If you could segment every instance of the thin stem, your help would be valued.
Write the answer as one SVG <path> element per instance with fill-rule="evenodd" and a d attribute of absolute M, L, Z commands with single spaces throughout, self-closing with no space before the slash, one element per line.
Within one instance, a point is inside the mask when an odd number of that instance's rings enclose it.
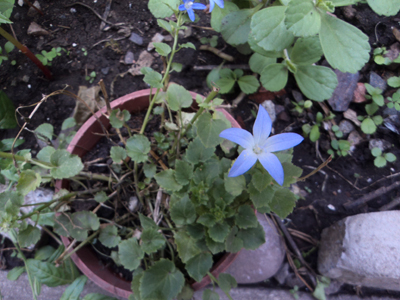
<path fill-rule="evenodd" d="M 73 254 L 83 247 L 93 239 L 100 233 L 100 230 L 98 230 L 91 235 L 85 240 L 83 241 L 75 248 L 63 257 L 63 261 L 64 261 L 70 257 Z"/>
<path fill-rule="evenodd" d="M 218 284 L 218 286 L 220 286 L 219 282 L 216 278 L 216 277 L 213 276 L 211 272 L 207 272 L 207 274 L 210 278 L 210 279 Z M 231 296 L 224 290 L 223 291 L 227 297 L 231 300 L 233 300 Z"/>

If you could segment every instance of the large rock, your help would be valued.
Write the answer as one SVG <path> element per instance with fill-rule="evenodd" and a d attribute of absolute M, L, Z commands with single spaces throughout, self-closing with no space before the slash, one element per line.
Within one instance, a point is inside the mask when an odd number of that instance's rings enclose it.
<path fill-rule="evenodd" d="M 318 261 L 318 269 L 320 273 L 326 276 L 349 284 L 373 287 L 400 291 L 400 211 L 387 211 L 380 212 L 361 214 L 345 218 L 332 226 L 323 230 L 321 240 Z"/>
<path fill-rule="evenodd" d="M 263 281 L 275 275 L 280 268 L 285 256 L 285 250 L 282 236 L 280 236 L 273 224 L 272 219 L 266 218 L 264 214 L 257 213 L 257 217 L 265 232 L 265 239 L 266 241 L 261 247 L 256 250 L 242 250 L 231 266 L 227 269 L 226 273 L 228 273 L 235 277 L 236 281 L 240 284 L 254 283 Z"/>

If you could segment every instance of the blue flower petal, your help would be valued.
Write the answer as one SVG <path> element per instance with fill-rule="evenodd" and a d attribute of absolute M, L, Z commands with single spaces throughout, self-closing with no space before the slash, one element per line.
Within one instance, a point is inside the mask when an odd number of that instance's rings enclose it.
<path fill-rule="evenodd" d="M 210 0 L 211 2 L 215 2 L 220 8 L 224 8 L 224 0 Z"/>
<path fill-rule="evenodd" d="M 214 0 L 210 0 L 209 12 L 212 12 L 213 9 L 215 4 Z"/>
<path fill-rule="evenodd" d="M 228 175 L 228 177 L 235 177 L 241 175 L 246 172 L 256 163 L 257 159 L 257 157 L 252 150 L 243 150 L 239 156 L 234 163 Z"/>
<path fill-rule="evenodd" d="M 179 5 L 178 9 L 181 11 L 185 11 L 186 9 L 184 4 L 180 4 L 182 5 Z"/>
<path fill-rule="evenodd" d="M 253 133 L 255 144 L 262 145 L 263 145 L 271 133 L 272 123 L 271 119 L 268 113 L 262 105 L 261 106 L 260 104 L 258 113 L 255 122 L 253 126 Z"/>
<path fill-rule="evenodd" d="M 273 154 L 271 153 L 264 153 L 260 155 L 258 155 L 258 158 L 263 167 L 266 169 L 276 182 L 280 185 L 282 185 L 284 181 L 284 173 L 282 165 L 278 158 Z"/>
<path fill-rule="evenodd" d="M 246 149 L 252 149 L 254 146 L 254 139 L 250 132 L 240 128 L 231 128 L 224 130 L 220 133 L 219 137 L 227 139 L 229 140 L 240 145 L 241 146 Z"/>
<path fill-rule="evenodd" d="M 199 3 L 193 3 L 192 8 L 193 9 L 202 10 L 206 9 L 206 5 Z"/>
<path fill-rule="evenodd" d="M 283 134 L 278 134 L 268 138 L 266 142 L 262 147 L 266 152 L 273 152 L 285 150 L 293 147 L 301 143 L 304 139 L 303 137 L 298 134 L 294 133 L 281 133 Z"/>
<path fill-rule="evenodd" d="M 195 20 L 195 15 L 193 9 L 189 9 L 187 10 L 189 17 L 189 18 L 193 23 Z"/>

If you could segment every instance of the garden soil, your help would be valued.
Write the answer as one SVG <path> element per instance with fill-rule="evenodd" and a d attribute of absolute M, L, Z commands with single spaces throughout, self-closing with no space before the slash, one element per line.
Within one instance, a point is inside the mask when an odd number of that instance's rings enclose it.
<path fill-rule="evenodd" d="M 102 78 L 112 99 L 148 87 L 142 80 L 144 76 L 134 76 L 127 72 L 133 65 L 124 61 L 128 52 L 133 53 L 134 64 L 139 63 L 139 57 L 157 33 L 168 35 L 157 24 L 156 20 L 147 9 L 147 1 L 107 0 L 82 0 L 83 5 L 70 0 L 62 1 L 40 0 L 42 14 L 28 15 L 28 6 L 16 6 L 11 17 L 13 27 L 2 25 L 8 32 L 14 33 L 18 40 L 36 54 L 58 47 L 66 49 L 48 65 L 55 79 L 49 81 L 38 68 L 26 57 L 16 50 L 10 53 L 8 61 L 4 61 L 0 67 L 0 87 L 19 109 L 18 120 L 21 126 L 25 117 L 29 116 L 35 106 L 44 96 L 63 88 L 77 94 L 80 86 L 94 86 Z M 362 141 L 351 154 L 345 157 L 335 157 L 325 168 L 298 184 L 300 198 L 294 211 L 286 220 L 289 228 L 305 233 L 318 241 L 322 230 L 339 220 L 351 215 L 376 211 L 400 195 L 400 188 L 379 195 L 374 200 L 350 210 L 345 209 L 344 204 L 383 187 L 387 187 L 400 179 L 400 151 L 399 136 L 381 125 L 373 136 L 366 136 L 359 130 Z M 246 97 L 231 112 L 243 127 L 251 131 L 257 106 L 255 99 L 271 100 L 282 109 L 274 125 L 275 134 L 286 131 L 302 133 L 301 125 L 311 122 L 317 111 L 322 111 L 316 102 L 309 113 L 301 115 L 293 112 L 293 91 L 299 91 L 294 81 L 290 79 L 287 87 L 278 94 L 266 93 Z M 181 73 L 174 72 L 171 80 L 194 92 L 205 95 L 210 92 L 205 81 L 210 69 L 221 64 L 223 59 L 210 52 L 183 48 L 176 56 L 176 61 L 184 65 Z M 359 28 L 368 35 L 372 47 L 383 46 L 389 47 L 397 41 L 392 32 L 392 27 L 399 27 L 400 15 L 393 17 L 379 17 L 366 5 L 358 5 L 355 11 L 341 8 L 337 10 L 336 15 Z M 71 116 L 75 107 L 75 100 L 65 95 L 49 97 L 39 108 L 28 123 L 27 128 L 31 131 L 44 122 L 52 124 L 58 134 L 63 120 Z M 306 138 L 303 143 L 294 148 L 294 163 L 304 169 L 304 175 L 312 171 L 328 158 L 329 140 L 328 132 L 322 130 L 321 138 L 317 144 L 311 142 Z M 387 141 L 398 160 L 382 168 L 375 168 L 368 144 L 371 137 Z M 217 34 L 209 28 L 209 16 L 200 11 L 201 21 L 190 26 L 181 42 L 191 42 L 198 48 L 202 37 L 209 38 Z M 244 68 L 246 73 L 251 74 L 246 68 L 249 57 L 228 46 L 219 36 L 217 48 L 234 57 L 234 61 L 229 64 Z M 359 289 L 344 285 L 338 293 L 373 295 L 390 295 L 400 298 L 400 293 L 365 288 Z M 314 245 L 295 237 L 295 241 L 302 252 L 307 254 L 306 259 L 316 271 L 317 252 Z M 26 141 L 19 149 L 32 149 L 32 154 L 36 155 L 40 148 L 34 135 L 25 129 L 20 136 Z M 384 77 L 387 70 L 376 65 L 372 60 L 360 71 L 360 82 L 367 82 L 371 70 Z M 88 6 L 102 16 L 108 2 L 112 3 L 107 20 L 112 23 L 125 23 L 125 27 L 110 25 L 106 31 L 101 29 L 101 21 Z M 0 267 L 9 269 L 17 264 L 16 259 L 10 256 L 10 251 L 1 251 Z M 48 35 L 41 36 L 27 35 L 27 29 L 33 21 L 48 31 Z M 154 61 L 151 66 L 161 72 L 163 62 L 155 52 L 151 51 Z M 14 137 L 20 129 L 10 130 L 0 130 L 0 139 Z M 364 104 L 351 103 L 350 108 L 365 116 Z M 223 97 L 228 105 L 238 95 L 239 91 Z M 132 33 L 141 37 L 144 42 L 137 44 L 129 39 Z M 92 83 L 84 78 L 94 71 L 97 75 Z M 278 283 L 273 279 L 263 285 L 278 287 Z M 339 123 L 343 118 L 342 113 L 336 113 L 335 121 Z M 10 247 L 9 242 L 0 244 L 0 249 Z M 0 39 L 0 45 L 4 50 L 5 39 Z M 388 71 L 397 75 L 396 69 Z M 12 60 L 16 61 L 16 65 L 10 65 Z"/>

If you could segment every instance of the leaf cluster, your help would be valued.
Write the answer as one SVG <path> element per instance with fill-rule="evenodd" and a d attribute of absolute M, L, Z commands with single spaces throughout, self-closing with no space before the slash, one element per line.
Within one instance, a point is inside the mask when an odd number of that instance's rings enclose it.
<path fill-rule="evenodd" d="M 372 149 L 371 150 L 371 154 L 375 157 L 374 161 L 374 165 L 379 168 L 385 167 L 388 161 L 389 162 L 393 162 L 397 160 L 397 158 L 394 154 L 389 152 L 387 153 L 383 153 L 381 149 L 376 147 Z"/>

